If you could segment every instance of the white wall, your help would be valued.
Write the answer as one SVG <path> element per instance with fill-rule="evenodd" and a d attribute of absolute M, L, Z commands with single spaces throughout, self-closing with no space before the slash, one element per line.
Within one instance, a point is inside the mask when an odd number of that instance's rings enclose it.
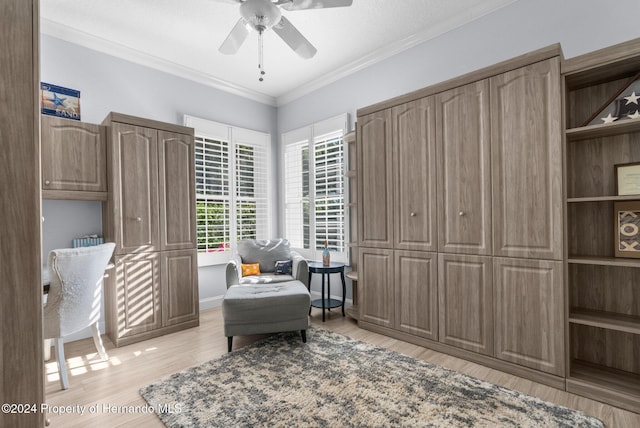
<path fill-rule="evenodd" d="M 353 127 L 357 109 L 400 95 L 435 84 L 552 44 L 561 43 L 565 59 L 615 44 L 640 37 L 640 25 L 633 24 L 631 18 L 640 15 L 640 0 L 603 1 L 599 0 L 519 0 L 477 20 L 394 56 L 278 108 L 278 130 L 280 134 L 344 112 L 350 113 Z"/>

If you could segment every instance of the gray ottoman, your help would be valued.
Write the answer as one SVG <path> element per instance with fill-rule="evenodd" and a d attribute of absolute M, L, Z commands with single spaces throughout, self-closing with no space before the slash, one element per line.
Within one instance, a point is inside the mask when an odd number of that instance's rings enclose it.
<path fill-rule="evenodd" d="M 302 339 L 306 344 L 306 330 L 309 325 L 308 315 L 310 306 L 310 295 L 306 287 L 302 282 L 296 280 L 281 283 L 248 285 L 234 285 L 228 288 L 223 300 L 222 307 L 224 322 L 224 333 L 228 340 L 228 351 L 231 352 L 233 336 L 270 333 L 299 330 L 301 331 Z"/>

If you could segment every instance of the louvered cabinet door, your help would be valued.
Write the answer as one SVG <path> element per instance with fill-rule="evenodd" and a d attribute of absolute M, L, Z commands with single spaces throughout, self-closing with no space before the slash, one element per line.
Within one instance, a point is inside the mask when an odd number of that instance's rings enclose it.
<path fill-rule="evenodd" d="M 438 248 L 439 252 L 485 255 L 492 255 L 491 198 L 491 149 L 489 99 L 489 80 L 482 80 L 471 84 L 446 91 L 436 95 L 436 106 L 438 177 Z"/>
<path fill-rule="evenodd" d="M 158 174 L 157 131 L 153 129 L 114 122 L 112 129 L 113 159 L 112 172 L 112 178 L 114 185 L 112 199 L 112 214 L 114 218 L 114 225 L 116 248 L 115 253 L 119 254 L 148 251 L 158 251 L 160 247 L 159 243 Z"/>
<path fill-rule="evenodd" d="M 490 83 L 491 101 L 493 216 L 493 232 L 494 256 L 498 256 L 562 260 L 563 211 L 562 206 L 562 187 L 561 104 L 560 71 L 559 59 L 557 57 L 492 77 Z"/>
<path fill-rule="evenodd" d="M 192 136 L 164 131 L 158 131 L 159 192 L 159 210 L 160 250 L 172 250 L 196 248 L 195 209 L 195 171 L 194 140 Z"/>
<path fill-rule="evenodd" d="M 385 110 L 358 118 L 357 146 L 358 174 L 358 200 L 359 220 L 359 247 L 393 248 L 394 210 L 394 200 L 392 136 L 391 110 Z"/>
<path fill-rule="evenodd" d="M 392 108 L 393 135 L 394 177 L 394 248 L 408 250 L 437 251 L 436 218 L 436 154 L 434 97 L 428 97 Z"/>

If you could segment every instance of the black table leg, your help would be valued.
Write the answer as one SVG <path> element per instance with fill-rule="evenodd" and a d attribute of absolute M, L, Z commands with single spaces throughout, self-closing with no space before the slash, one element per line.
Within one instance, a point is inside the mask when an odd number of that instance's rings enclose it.
<path fill-rule="evenodd" d="M 329 273 L 326 274 L 327 278 L 328 286 L 327 300 L 329 304 L 328 311 L 332 310 L 331 309 L 331 295 L 330 282 L 331 274 Z"/>
<path fill-rule="evenodd" d="M 345 305 L 346 291 L 346 287 L 344 274 L 344 270 L 343 270 L 339 273 L 341 274 L 342 286 L 342 312 L 343 318 L 345 315 Z"/>
<path fill-rule="evenodd" d="M 312 273 L 313 272 L 309 271 L 308 276 L 308 290 L 310 294 L 311 281 Z M 309 315 L 311 315 L 312 306 L 310 303 L 309 311 Z"/>
<path fill-rule="evenodd" d="M 322 321 L 325 322 L 325 274 L 321 274 L 322 276 L 322 286 L 321 291 L 322 309 Z"/>

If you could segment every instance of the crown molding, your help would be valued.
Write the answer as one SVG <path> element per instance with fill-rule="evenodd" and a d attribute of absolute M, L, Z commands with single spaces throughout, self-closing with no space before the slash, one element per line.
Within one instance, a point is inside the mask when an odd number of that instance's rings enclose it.
<path fill-rule="evenodd" d="M 183 78 L 220 90 L 272 106 L 276 106 L 276 98 L 235 85 L 207 74 L 146 53 L 87 33 L 41 17 L 40 26 L 41 33 L 81 46 L 170 74 Z"/>
<path fill-rule="evenodd" d="M 519 0 L 511 0 L 506 2 L 499 0 L 482 1 L 482 4 L 470 9 L 463 15 L 455 16 L 451 19 L 440 23 L 436 26 L 410 36 L 397 42 L 386 45 L 344 66 L 338 68 L 334 71 L 301 86 L 287 93 L 276 98 L 276 105 L 280 107 L 332 83 L 389 58 L 411 48 L 426 42 L 511 4 Z"/>

